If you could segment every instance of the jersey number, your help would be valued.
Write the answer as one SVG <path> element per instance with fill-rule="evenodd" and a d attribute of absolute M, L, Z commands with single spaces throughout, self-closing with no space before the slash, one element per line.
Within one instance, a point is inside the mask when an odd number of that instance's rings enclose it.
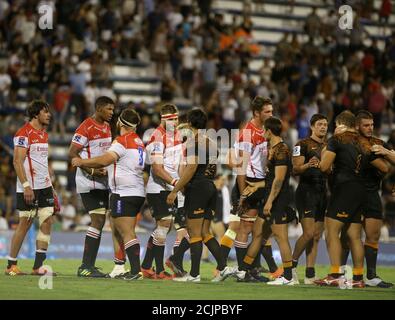
<path fill-rule="evenodd" d="M 142 147 L 138 147 L 139 159 L 139 166 L 143 166 L 144 164 L 143 150 Z"/>

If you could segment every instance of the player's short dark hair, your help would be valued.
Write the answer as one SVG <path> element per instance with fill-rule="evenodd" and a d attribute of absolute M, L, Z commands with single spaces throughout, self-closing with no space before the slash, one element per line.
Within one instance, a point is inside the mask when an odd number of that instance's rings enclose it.
<path fill-rule="evenodd" d="M 264 106 L 268 105 L 272 105 L 272 100 L 269 98 L 267 97 L 257 96 L 252 100 L 251 105 L 251 110 L 253 113 L 254 115 L 255 111 L 260 112 L 261 112 Z"/>
<path fill-rule="evenodd" d="M 207 125 L 208 118 L 206 113 L 202 110 L 198 108 L 197 108 L 190 110 L 187 117 L 189 122 L 193 128 L 198 129 L 205 129 Z"/>
<path fill-rule="evenodd" d="M 110 98 L 106 96 L 101 96 L 97 98 L 95 102 L 95 110 L 97 110 L 108 105 L 115 105 L 115 102 Z"/>
<path fill-rule="evenodd" d="M 356 118 L 356 123 L 359 124 L 363 118 L 364 119 L 372 120 L 374 119 L 372 113 L 368 112 L 370 111 L 365 110 L 361 110 L 357 113 Z"/>
<path fill-rule="evenodd" d="M 29 120 L 31 120 L 37 116 L 38 116 L 40 112 L 42 109 L 46 109 L 49 110 L 49 104 L 46 102 L 42 100 L 33 100 L 28 106 L 26 111 L 28 116 Z"/>
<path fill-rule="evenodd" d="M 282 127 L 282 123 L 280 119 L 275 117 L 271 117 L 267 119 L 266 119 L 264 123 L 265 130 L 270 130 L 275 136 L 279 136 L 281 135 Z"/>
<path fill-rule="evenodd" d="M 356 118 L 354 114 L 350 111 L 346 110 L 346 111 L 341 112 L 336 118 L 335 120 L 336 124 L 345 125 L 350 128 L 351 128 L 355 127 L 356 123 Z"/>
<path fill-rule="evenodd" d="M 315 114 L 311 117 L 310 121 L 310 125 L 313 126 L 314 126 L 317 121 L 324 120 L 328 121 L 328 119 L 325 115 L 318 113 L 319 114 Z"/>
<path fill-rule="evenodd" d="M 137 111 L 132 108 L 128 107 L 122 111 L 119 117 L 119 119 L 124 125 L 128 125 L 125 122 L 129 123 L 133 125 L 137 125 L 139 124 L 141 120 L 140 116 Z"/>
<path fill-rule="evenodd" d="M 178 108 L 173 104 L 167 103 L 163 105 L 162 105 L 160 110 L 160 114 L 162 117 L 162 115 L 178 113 Z"/>

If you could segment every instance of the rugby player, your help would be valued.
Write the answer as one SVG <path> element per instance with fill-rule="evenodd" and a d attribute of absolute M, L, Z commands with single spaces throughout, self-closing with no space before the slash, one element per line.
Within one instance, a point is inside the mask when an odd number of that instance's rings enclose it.
<path fill-rule="evenodd" d="M 161 107 L 160 113 L 161 117 L 161 123 L 153 133 L 147 146 L 147 153 L 149 156 L 151 166 L 151 170 L 147 185 L 147 200 L 152 214 L 156 221 L 156 227 L 149 240 L 147 247 L 151 247 L 152 253 L 147 250 L 146 256 L 141 267 L 145 278 L 166 279 L 172 279 L 171 275 L 165 271 L 164 264 L 164 254 L 167 235 L 171 229 L 176 208 L 167 205 L 166 200 L 168 195 L 179 179 L 179 170 L 182 159 L 182 142 L 176 128 L 178 124 L 178 110 L 176 106 L 172 104 L 166 104 Z M 156 267 L 155 274 L 151 269 L 152 258 L 154 259 Z M 171 268 L 175 271 L 179 268 Z"/>
<path fill-rule="evenodd" d="M 341 272 L 341 256 L 342 250 L 339 235 L 344 226 L 348 237 L 353 258 L 353 278 L 351 284 L 352 287 L 360 288 L 365 286 L 363 279 L 363 268 L 364 252 L 361 237 L 361 232 L 362 228 L 361 221 L 361 214 L 365 206 L 365 201 L 367 198 L 367 194 L 362 174 L 366 166 L 370 163 L 384 173 L 388 171 L 388 166 L 383 160 L 372 155 L 370 151 L 370 146 L 363 141 L 356 130 L 356 118 L 350 111 L 345 111 L 338 115 L 335 121 L 337 126 L 346 126 L 346 131 L 340 134 L 336 134 L 328 140 L 328 146 L 324 148 L 320 163 L 320 168 L 322 172 L 329 172 L 333 164 L 333 184 L 331 187 L 331 195 L 325 219 L 325 235 L 331 266 L 329 275 L 323 279 L 314 281 L 318 285 L 338 286 L 342 282 L 346 280 Z"/>
<path fill-rule="evenodd" d="M 315 276 L 315 263 L 319 239 L 321 238 L 324 226 L 324 219 L 327 202 L 326 195 L 326 177 L 318 168 L 321 157 L 321 153 L 326 144 L 325 140 L 328 128 L 328 122 L 326 116 L 319 114 L 314 114 L 310 120 L 311 136 L 298 142 L 295 146 L 293 152 L 293 173 L 300 176 L 299 184 L 296 190 L 295 199 L 300 221 L 303 229 L 303 233 L 296 242 L 293 254 L 293 277 L 296 283 L 299 283 L 296 271 L 298 259 L 306 249 L 306 266 L 304 284 L 314 284 Z"/>
<path fill-rule="evenodd" d="M 370 164 L 362 173 L 367 193 L 367 197 L 366 207 L 363 213 L 363 226 L 366 236 L 364 245 L 364 249 L 366 264 L 366 274 L 365 285 L 373 287 L 390 288 L 393 284 L 382 280 L 376 273 L 376 268 L 380 233 L 383 221 L 383 210 L 379 192 L 383 176 L 381 172 Z M 371 147 L 376 146 L 382 146 L 389 148 L 382 140 L 373 136 L 374 123 L 372 114 L 365 109 L 357 113 L 356 119 L 357 129 L 359 133 Z M 349 249 L 347 244 L 342 241 L 343 249 L 343 257 L 342 266 L 346 265 Z M 347 240 L 347 237 L 342 237 L 342 240 Z M 384 156 L 385 160 L 389 156 Z"/>
<path fill-rule="evenodd" d="M 240 166 L 237 170 L 237 182 L 232 191 L 232 211 L 228 228 L 221 240 L 221 251 L 223 256 L 227 259 L 234 242 L 239 266 L 241 265 L 247 251 L 248 245 L 247 241 L 249 233 L 253 230 L 253 225 L 256 219 L 258 202 L 263 198 L 263 186 L 261 185 L 247 196 L 242 194 L 249 184 L 264 181 L 265 175 L 267 156 L 267 143 L 264 137 L 263 122 L 272 116 L 273 110 L 272 101 L 268 98 L 256 96 L 251 103 L 251 108 L 253 115 L 253 119 L 242 129 L 234 148 L 236 158 L 235 163 L 239 158 Z M 271 273 L 275 273 L 278 269 L 273 257 L 270 242 L 264 241 L 261 252 L 268 264 Z M 266 239 L 270 236 L 270 229 L 268 229 Z"/>
<path fill-rule="evenodd" d="M 185 188 L 185 199 L 184 208 L 187 219 L 187 225 L 190 238 L 191 262 L 191 269 L 190 273 L 182 277 L 173 278 L 174 281 L 189 282 L 200 282 L 200 263 L 202 252 L 202 242 L 204 242 L 217 261 L 217 268 L 220 272 L 214 281 L 219 281 L 223 280 L 234 273 L 234 269 L 226 266 L 226 262 L 221 254 L 220 247 L 217 241 L 209 231 L 210 225 L 216 206 L 217 191 L 213 182 L 216 172 L 216 165 L 218 153 L 216 144 L 205 135 L 198 131 L 206 128 L 207 122 L 207 116 L 201 109 L 193 109 L 188 114 L 188 121 L 193 134 L 187 143 L 186 150 L 186 165 L 183 173 L 176 185 L 167 198 L 167 204 L 172 206 L 177 196 L 177 193 Z"/>
<path fill-rule="evenodd" d="M 107 276 L 95 267 L 95 263 L 100 243 L 102 229 L 105 223 L 109 194 L 107 172 L 105 168 L 91 168 L 82 166 L 77 168 L 76 177 L 76 188 L 81 197 L 85 210 L 90 214 L 91 220 L 91 224 L 86 233 L 84 251 L 81 266 L 78 268 L 77 275 L 81 277 L 103 277 Z M 112 138 L 109 123 L 113 115 L 114 109 L 114 101 L 108 97 L 102 96 L 95 101 L 95 112 L 93 116 L 86 119 L 76 130 L 69 149 L 69 155 L 70 159 L 77 157 L 84 159 L 100 156 L 111 146 Z M 122 252 L 116 257 L 122 264 L 116 266 L 118 275 L 122 275 L 125 271 L 122 263 L 125 259 Z"/>
<path fill-rule="evenodd" d="M 16 206 L 19 211 L 19 223 L 11 241 L 11 248 L 8 260 L 8 264 L 4 274 L 13 276 L 26 275 L 17 267 L 17 257 L 25 237 L 33 222 L 35 217 L 38 217 L 39 224 L 39 228 L 36 239 L 36 251 L 32 274 L 37 275 L 50 274 L 43 266 L 51 236 L 52 216 L 54 214 L 55 194 L 52 185 L 50 175 L 48 169 L 48 133 L 44 130 L 48 127 L 51 117 L 49 110 L 49 106 L 46 102 L 39 100 L 34 100 L 29 105 L 27 109 L 27 113 L 29 120 L 24 126 L 17 131 L 14 137 L 14 157 L 13 162 L 15 171 L 17 175 L 17 185 Z"/>
<path fill-rule="evenodd" d="M 73 158 L 72 162 L 73 166 L 99 169 L 108 166 L 108 179 L 111 190 L 110 205 L 111 215 L 114 219 L 114 225 L 116 229 L 122 237 L 124 245 L 130 264 L 131 270 L 122 278 L 126 280 L 139 280 L 143 278 L 143 274 L 140 270 L 140 245 L 135 232 L 135 228 L 137 220 L 136 217 L 142 206 L 145 200 L 145 195 L 143 173 L 145 158 L 145 148 L 143 142 L 136 133 L 136 128 L 140 121 L 140 117 L 135 110 L 129 108 L 122 111 L 117 124 L 120 132 L 120 136 L 116 138 L 110 148 L 103 154 L 99 156 L 86 159 L 82 159 L 78 157 Z"/>
<path fill-rule="evenodd" d="M 278 244 L 284 269 L 283 275 L 267 283 L 269 285 L 295 285 L 296 283 L 292 276 L 292 252 L 288 238 L 288 224 L 289 219 L 288 215 L 289 211 L 288 208 L 291 201 L 291 189 L 289 183 L 290 176 L 292 171 L 292 160 L 291 153 L 288 147 L 281 138 L 282 124 L 280 119 L 272 117 L 264 121 L 265 132 L 264 136 L 270 146 L 267 165 L 268 172 L 266 178 L 265 184 L 264 207 L 259 212 L 260 219 L 265 219 L 267 223 L 271 225 L 271 231 Z"/>

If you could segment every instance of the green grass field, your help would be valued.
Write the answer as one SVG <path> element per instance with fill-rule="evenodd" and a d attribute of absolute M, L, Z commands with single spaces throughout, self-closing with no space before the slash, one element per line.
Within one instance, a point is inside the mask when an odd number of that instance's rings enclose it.
<path fill-rule="evenodd" d="M 201 274 L 203 282 L 199 283 L 178 283 L 171 281 L 145 280 L 134 282 L 128 282 L 118 279 L 93 279 L 77 278 L 76 273 L 80 260 L 50 260 L 46 262 L 60 275 L 53 279 L 53 290 L 43 290 L 38 287 L 39 277 L 31 276 L 9 277 L 1 273 L 0 278 L 0 300 L 33 299 L 74 299 L 78 300 L 89 299 L 137 299 L 152 300 L 175 299 L 179 300 L 188 299 L 197 300 L 206 299 L 210 300 L 231 299 L 241 300 L 292 299 L 310 300 L 337 299 L 341 300 L 350 299 L 364 299 L 391 300 L 395 299 L 395 288 L 388 289 L 368 288 L 363 289 L 343 290 L 333 288 L 301 285 L 293 287 L 273 287 L 260 283 L 238 283 L 232 278 L 220 283 L 210 283 L 215 264 L 206 263 L 202 264 Z M 387 281 L 395 282 L 395 268 L 388 268 L 380 267 L 377 272 Z M 17 263 L 23 271 L 27 272 L 31 270 L 32 260 L 21 260 Z M 102 267 L 105 272 L 111 271 L 113 265 L 111 261 L 97 261 L 97 266 Z M 321 266 L 317 268 L 317 276 L 324 276 L 328 270 L 328 266 Z M 299 277 L 303 279 L 304 269 L 302 265 L 299 269 Z M 0 265 L 5 268 L 6 260 L 0 260 Z"/>

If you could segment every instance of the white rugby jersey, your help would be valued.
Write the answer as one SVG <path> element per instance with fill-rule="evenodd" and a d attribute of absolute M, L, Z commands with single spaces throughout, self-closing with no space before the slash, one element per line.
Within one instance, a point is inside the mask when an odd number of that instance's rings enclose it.
<path fill-rule="evenodd" d="M 241 150 L 250 153 L 250 159 L 247 167 L 246 176 L 250 178 L 256 178 L 261 179 L 265 178 L 266 172 L 266 166 L 268 153 L 267 142 L 264 137 L 264 131 L 262 128 L 258 128 L 250 121 L 241 131 L 238 139 L 234 146 L 237 156 L 239 150 Z"/>
<path fill-rule="evenodd" d="M 135 132 L 130 132 L 115 139 L 108 151 L 115 152 L 119 157 L 118 161 L 108 167 L 108 176 L 111 192 L 118 194 L 121 196 L 136 196 L 145 197 L 143 173 L 146 155 L 143 142 Z"/>
<path fill-rule="evenodd" d="M 97 157 L 103 155 L 108 150 L 111 145 L 111 130 L 108 123 L 100 124 L 96 122 L 93 118 L 87 118 L 76 130 L 72 140 L 72 143 L 82 149 L 79 156 L 83 159 L 87 159 Z M 108 189 L 108 181 L 107 177 L 93 177 L 85 172 L 81 169 L 77 167 L 76 178 L 76 188 L 78 193 L 87 193 L 92 190 L 97 189 L 101 189 L 103 190 Z"/>
<path fill-rule="evenodd" d="M 182 142 L 178 131 L 168 132 L 160 125 L 153 133 L 147 146 L 147 153 L 152 166 L 153 161 L 153 157 L 162 157 L 164 169 L 174 178 L 179 179 L 179 175 L 178 170 L 183 157 Z M 165 190 L 172 190 L 173 187 L 154 175 L 151 167 L 149 179 L 147 185 L 147 193 L 159 193 Z"/>
<path fill-rule="evenodd" d="M 27 154 L 23 164 L 27 178 L 30 184 L 31 188 L 35 190 L 44 189 L 52 186 L 48 168 L 48 134 L 44 131 L 35 129 L 29 122 L 17 131 L 14 137 L 14 147 L 27 148 Z M 17 192 L 23 192 L 24 189 L 18 177 L 17 180 Z"/>

